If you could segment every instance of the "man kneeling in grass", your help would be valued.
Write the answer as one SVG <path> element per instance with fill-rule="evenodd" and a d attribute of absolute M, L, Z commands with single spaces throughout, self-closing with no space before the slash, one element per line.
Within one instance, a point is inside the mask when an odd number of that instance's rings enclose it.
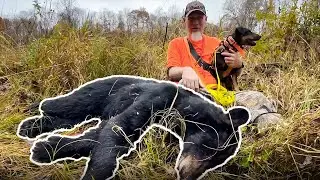
<path fill-rule="evenodd" d="M 205 63 L 212 64 L 213 58 L 212 58 L 216 48 L 220 45 L 221 40 L 216 37 L 212 37 L 204 34 L 204 30 L 207 20 L 207 16 L 205 7 L 200 1 L 194 1 L 187 4 L 183 18 L 183 22 L 187 32 L 187 37 L 178 37 L 170 41 L 167 56 L 167 64 L 166 64 L 168 79 L 181 84 L 196 91 L 205 91 L 205 86 L 209 84 L 217 84 L 217 79 L 203 66 L 199 66 L 198 62 L 199 60 L 194 58 L 187 44 L 184 40 L 186 38 L 192 45 L 197 53 Z M 266 98 L 262 93 L 254 91 L 242 91 L 236 92 L 235 99 L 235 104 L 247 107 L 250 111 L 252 116 L 252 123 L 258 124 L 258 129 L 261 129 L 268 126 L 268 125 L 277 123 L 280 121 L 281 115 L 277 113 L 273 103 Z M 226 63 L 228 67 L 232 68 L 243 69 L 243 60 L 239 54 L 239 52 L 224 52 L 220 54 L 223 55 Z M 244 51 L 241 51 L 243 56 Z"/>

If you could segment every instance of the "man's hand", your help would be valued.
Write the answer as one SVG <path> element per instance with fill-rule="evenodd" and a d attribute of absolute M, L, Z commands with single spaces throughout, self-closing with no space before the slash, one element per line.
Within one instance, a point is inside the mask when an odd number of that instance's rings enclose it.
<path fill-rule="evenodd" d="M 238 53 L 232 50 L 231 51 L 230 49 L 231 53 L 228 52 L 224 52 L 220 54 L 226 57 L 224 58 L 227 65 L 232 68 L 240 68 L 242 67 L 242 63 L 243 63 Z"/>
<path fill-rule="evenodd" d="M 181 84 L 196 91 L 200 91 L 199 90 L 202 86 L 200 82 L 199 78 L 195 71 L 190 67 L 184 67 L 182 73 L 182 78 L 179 82 L 179 84 Z"/>

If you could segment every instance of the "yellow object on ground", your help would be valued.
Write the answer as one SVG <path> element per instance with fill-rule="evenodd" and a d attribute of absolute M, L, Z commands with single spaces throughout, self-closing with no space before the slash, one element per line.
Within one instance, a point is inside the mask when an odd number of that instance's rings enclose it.
<path fill-rule="evenodd" d="M 216 101 L 221 104 L 221 105 L 226 107 L 232 105 L 235 101 L 235 91 L 229 91 L 224 87 L 220 84 L 220 80 L 219 75 L 217 71 L 216 64 L 216 50 L 214 54 L 214 59 L 215 69 L 216 71 L 218 84 L 210 84 L 206 85 L 206 89 L 211 95 L 215 100 Z"/>
<path fill-rule="evenodd" d="M 218 84 L 210 84 L 206 86 L 206 89 L 211 95 L 215 100 L 216 101 L 221 104 L 221 105 L 226 107 L 232 105 L 235 101 L 235 92 L 233 91 L 229 91 L 225 88 L 222 86 Z"/>

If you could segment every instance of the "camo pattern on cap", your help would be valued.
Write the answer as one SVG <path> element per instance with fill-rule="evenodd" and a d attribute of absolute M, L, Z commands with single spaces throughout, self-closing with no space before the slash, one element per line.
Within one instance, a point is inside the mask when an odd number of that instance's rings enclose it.
<path fill-rule="evenodd" d="M 188 3 L 185 10 L 185 15 L 183 16 L 187 17 L 191 12 L 197 11 L 201 11 L 204 15 L 206 15 L 206 11 L 205 7 L 201 2 L 197 1 L 193 1 L 189 3 Z"/>

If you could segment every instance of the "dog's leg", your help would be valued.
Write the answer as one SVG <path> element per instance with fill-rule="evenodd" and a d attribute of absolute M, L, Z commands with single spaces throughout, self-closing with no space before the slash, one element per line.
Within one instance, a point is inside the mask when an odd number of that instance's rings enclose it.
<path fill-rule="evenodd" d="M 240 69 L 236 69 L 235 73 L 233 73 L 231 77 L 232 77 L 232 83 L 235 91 L 240 91 L 238 84 L 238 81 L 237 80 L 239 75 L 240 75 L 242 71 L 241 67 Z"/>
<path fill-rule="evenodd" d="M 238 86 L 237 79 L 237 74 L 236 76 L 235 74 L 231 76 L 232 80 L 232 84 L 235 91 L 240 91 L 240 90 Z"/>
<path fill-rule="evenodd" d="M 75 138 L 63 136 L 55 135 L 50 136 L 47 140 L 37 140 L 31 150 L 32 154 L 31 155 L 31 159 L 36 163 L 40 165 L 43 163 L 51 163 L 56 160 L 64 158 L 71 158 L 78 159 L 82 157 L 88 157 L 93 147 L 100 143 L 96 140 L 99 133 L 99 128 L 97 128 L 85 133 L 84 135 Z"/>

